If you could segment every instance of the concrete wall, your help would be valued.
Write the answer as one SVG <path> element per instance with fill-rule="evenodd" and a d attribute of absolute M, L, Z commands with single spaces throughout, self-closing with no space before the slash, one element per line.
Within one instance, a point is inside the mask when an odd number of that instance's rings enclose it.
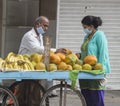
<path fill-rule="evenodd" d="M 56 20 L 56 18 L 57 14 L 56 16 L 57 10 L 57 0 L 40 0 L 39 11 L 40 9 L 40 15 L 42 15 L 46 16 L 51 20 Z"/>
<path fill-rule="evenodd" d="M 46 35 L 50 35 L 52 38 L 52 47 L 56 47 L 56 26 L 57 8 L 57 0 L 52 0 L 52 2 L 49 0 L 40 0 L 39 7 L 39 9 L 35 9 L 36 8 L 38 8 L 37 0 L 36 0 L 36 4 L 33 3 L 35 3 L 34 0 L 30 2 L 34 2 L 32 3 L 28 3 L 28 5 L 24 4 L 21 2 L 7 1 L 7 12 L 6 10 L 7 15 L 6 22 L 5 35 L 3 35 L 5 37 L 5 41 L 3 42 L 6 42 L 4 46 L 2 46 L 2 27 L 3 4 L 3 0 L 0 0 L 0 57 L 2 53 L 2 47 L 4 47 L 4 55 L 11 51 L 16 52 L 18 51 L 19 46 L 21 39 L 21 38 L 23 35 L 29 28 L 19 28 L 16 26 L 32 26 L 34 20 L 38 15 L 42 15 L 47 16 L 50 20 L 50 26 L 46 34 Z M 32 8 L 32 4 L 37 5 Z M 35 12 L 34 10 L 39 10 Z M 13 39 L 16 38 L 17 40 Z M 25 11 L 28 10 L 30 11 Z M 39 11 L 39 13 L 37 12 Z M 7 27 L 8 26 L 10 27 Z M 17 46 L 14 46 L 15 45 Z"/>
<path fill-rule="evenodd" d="M 21 39 L 25 32 L 27 32 L 33 25 L 34 20 L 40 15 L 42 15 L 47 16 L 50 20 L 50 26 L 46 34 L 46 35 L 50 35 L 52 38 L 52 47 L 55 47 L 56 45 L 56 24 L 57 4 L 57 0 L 52 0 L 52 3 L 51 0 L 30 0 L 30 2 L 20 1 L 19 2 L 15 0 L 7 0 L 6 5 L 6 22 L 5 31 L 3 37 L 4 35 L 4 45 L 2 46 L 3 48 L 2 57 L 5 57 L 8 53 L 12 51 L 16 53 L 18 52 L 19 47 L 21 40 Z M 2 23 L 2 1 L 4 0 L 0 0 L 0 39 L 1 41 L 2 31 L 1 33 L 2 26 L 1 21 Z M 1 43 L 0 45 L 0 51 L 1 49 Z"/>
<path fill-rule="evenodd" d="M 39 10 L 39 14 L 42 15 L 43 15 L 49 18 L 50 22 L 50 25 L 48 31 L 47 30 L 46 35 L 48 35 L 52 38 L 52 42 L 51 47 L 54 48 L 56 47 L 56 26 L 57 22 L 56 24 L 57 10 L 57 0 L 51 0 L 53 1 L 49 0 L 40 0 Z"/>
<path fill-rule="evenodd" d="M 2 0 L 0 0 L 0 56 L 1 54 L 1 49 L 2 43 L 1 45 L 2 33 Z"/>

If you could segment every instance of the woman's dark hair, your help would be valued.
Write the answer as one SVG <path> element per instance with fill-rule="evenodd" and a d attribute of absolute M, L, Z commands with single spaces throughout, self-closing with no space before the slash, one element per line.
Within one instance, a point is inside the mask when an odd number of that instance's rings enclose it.
<path fill-rule="evenodd" d="M 90 15 L 86 16 L 82 19 L 81 23 L 85 25 L 93 25 L 95 29 L 97 29 L 99 25 L 100 27 L 102 25 L 102 21 L 100 17 L 92 16 L 88 16 Z"/>

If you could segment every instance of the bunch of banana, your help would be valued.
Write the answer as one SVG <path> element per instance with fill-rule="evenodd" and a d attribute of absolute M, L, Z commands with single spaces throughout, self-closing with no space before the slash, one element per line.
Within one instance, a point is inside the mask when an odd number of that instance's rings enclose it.
<path fill-rule="evenodd" d="M 24 54 L 22 55 L 24 59 L 25 60 L 30 60 L 30 55 L 28 54 Z"/>
<path fill-rule="evenodd" d="M 33 71 L 34 69 L 34 65 L 33 67 L 32 63 L 27 61 L 27 62 L 24 63 L 23 68 L 26 72 L 28 70 Z"/>
<path fill-rule="evenodd" d="M 34 68 L 31 62 L 22 60 L 17 60 L 19 61 L 15 62 L 14 61 L 13 68 L 20 71 L 27 71 L 32 70 L 30 71 L 34 70 Z"/>
<path fill-rule="evenodd" d="M 4 61 L 1 57 L 0 60 L 0 69 L 4 69 L 2 67 L 2 65 Z"/>
<path fill-rule="evenodd" d="M 0 69 L 2 65 L 2 64 L 4 60 L 1 58 L 0 59 Z"/>
<path fill-rule="evenodd" d="M 34 69 L 34 67 L 32 63 L 30 62 L 29 57 L 28 55 L 14 54 L 16 53 L 11 52 L 9 53 L 8 54 L 5 59 L 4 61 L 6 62 L 2 63 L 2 67 L 1 65 L 2 69 L 6 70 L 11 69 L 21 71 L 25 71 L 29 70 L 33 71 Z"/>
<path fill-rule="evenodd" d="M 16 55 L 12 52 L 8 53 L 8 54 L 5 59 L 7 61 L 14 62 L 14 55 Z"/>
<path fill-rule="evenodd" d="M 23 55 L 19 54 L 16 54 L 12 52 L 8 53 L 8 54 L 5 59 L 6 61 L 15 62 L 19 60 L 24 60 L 24 59 Z"/>
<path fill-rule="evenodd" d="M 12 62 L 8 61 L 3 61 L 2 65 L 1 66 L 2 69 L 5 70 L 12 70 L 13 68 Z"/>
<path fill-rule="evenodd" d="M 19 70 L 20 71 L 24 69 L 22 69 L 23 61 L 22 60 L 18 60 L 20 61 L 13 62 L 13 67 L 15 70 Z"/>
<path fill-rule="evenodd" d="M 15 56 L 16 60 L 24 60 L 24 59 L 23 55 L 19 54 L 16 54 Z"/>

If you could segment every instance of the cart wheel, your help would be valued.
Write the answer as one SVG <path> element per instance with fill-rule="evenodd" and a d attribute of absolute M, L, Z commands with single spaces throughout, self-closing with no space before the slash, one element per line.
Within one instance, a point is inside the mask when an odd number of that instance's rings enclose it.
<path fill-rule="evenodd" d="M 21 99 L 22 98 L 21 100 L 19 96 L 18 98 L 18 93 L 16 96 L 16 92 L 19 93 L 19 89 L 18 91 L 19 86 L 26 84 L 28 85 L 28 87 L 30 86 L 29 85 L 29 84 L 34 85 L 38 90 L 39 88 L 40 98 L 39 97 L 40 100 L 38 100 L 40 104 L 41 98 L 43 97 L 43 96 L 45 92 L 44 87 L 43 89 L 42 85 L 40 85 L 38 81 L 34 80 L 21 80 L 23 81 L 19 81 L 12 84 L 9 88 L 13 93 L 14 91 L 14 94 L 18 100 L 19 104 L 19 106 L 22 102 L 23 100 L 23 104 L 26 104 L 26 106 L 29 102 L 31 105 L 31 100 L 29 99 L 29 95 L 31 94 L 26 95 L 28 94 L 24 94 L 28 91 L 29 92 L 29 88 L 28 89 L 28 90 L 27 89 L 25 93 L 22 93 L 21 97 L 22 95 Z M 23 89 L 25 89 L 24 87 Z M 32 94 L 33 94 L 33 93 L 32 92 Z M 27 96 L 27 97 L 26 98 L 26 96 Z M 24 99 L 24 97 L 25 97 L 25 98 Z M 38 99 L 38 98 L 37 97 L 37 99 Z"/>
<path fill-rule="evenodd" d="M 19 106 L 18 103 L 17 99 L 16 98 L 12 92 L 7 88 L 2 86 L 0 86 L 0 106 Z"/>
<path fill-rule="evenodd" d="M 41 101 L 41 102 L 40 106 L 86 106 L 86 104 L 85 100 L 83 96 L 79 90 L 73 90 L 70 85 L 66 84 L 68 85 L 64 84 L 59 84 L 57 85 L 56 85 L 48 89 L 44 95 Z M 51 97 L 53 98 L 49 97 L 49 95 L 54 90 L 58 91 L 57 92 L 57 96 L 55 97 Z M 49 98 L 49 101 L 46 102 L 46 99 Z"/>

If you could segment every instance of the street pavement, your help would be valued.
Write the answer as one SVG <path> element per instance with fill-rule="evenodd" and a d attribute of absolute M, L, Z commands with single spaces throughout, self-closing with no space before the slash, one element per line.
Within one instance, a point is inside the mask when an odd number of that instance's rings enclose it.
<path fill-rule="evenodd" d="M 116 90 L 118 91 L 114 90 L 116 91 L 110 90 L 106 90 L 105 93 L 105 106 L 120 106 L 120 90 Z M 82 103 L 81 105 L 80 101 L 78 97 L 76 97 L 76 95 L 72 93 L 68 93 L 67 95 L 68 95 L 67 101 L 66 105 L 67 104 L 66 106 L 82 106 Z M 59 104 L 58 105 L 59 101 L 59 97 L 55 97 L 55 98 L 48 99 L 52 102 L 50 102 L 51 104 L 51 106 L 58 106 Z"/>
<path fill-rule="evenodd" d="M 120 106 L 120 90 L 106 90 L 105 93 L 105 106 Z"/>

